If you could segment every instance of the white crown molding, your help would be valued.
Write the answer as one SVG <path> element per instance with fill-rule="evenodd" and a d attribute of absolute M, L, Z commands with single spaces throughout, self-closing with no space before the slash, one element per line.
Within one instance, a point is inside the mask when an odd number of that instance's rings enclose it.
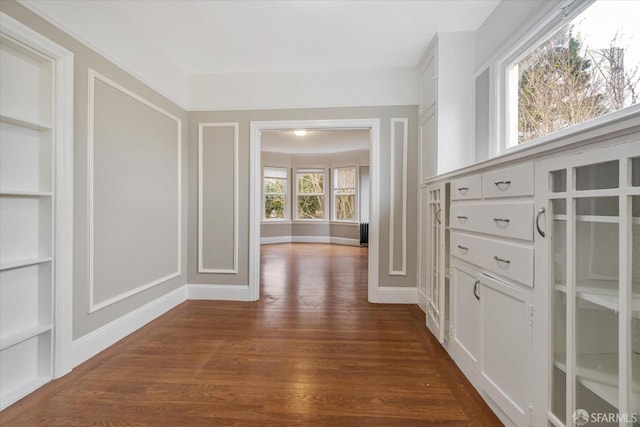
<path fill-rule="evenodd" d="M 198 128 L 198 273 L 238 274 L 238 257 L 239 235 L 238 227 L 239 221 L 238 198 L 239 162 L 238 157 L 239 143 L 238 126 L 238 122 L 230 122 L 226 123 L 199 123 Z M 233 160 L 234 169 L 233 178 L 233 207 L 234 211 L 233 220 L 233 268 L 208 268 L 204 266 L 203 253 L 203 231 L 204 227 L 203 220 L 204 216 L 203 207 L 203 203 L 204 193 L 203 188 L 204 182 L 203 178 L 204 174 L 203 156 L 204 146 L 203 134 L 206 127 L 232 127 L 234 131 L 233 152 L 234 159 Z"/>
<path fill-rule="evenodd" d="M 407 218 L 407 195 L 408 173 L 407 169 L 408 161 L 408 118 L 392 118 L 390 121 L 390 194 L 389 249 L 389 275 L 394 276 L 406 276 Z M 402 173 L 401 177 L 402 191 L 401 198 L 402 206 L 402 210 L 400 218 L 402 235 L 401 254 L 402 267 L 399 271 L 394 268 L 395 260 L 395 250 L 394 252 L 396 211 L 395 206 L 396 202 L 395 185 L 397 180 L 395 164 L 396 160 L 396 144 L 399 144 L 395 137 L 395 125 L 399 122 L 403 127 L 402 152 Z"/>
<path fill-rule="evenodd" d="M 89 294 L 89 314 L 108 306 L 181 275 L 182 251 L 182 120 L 177 117 L 115 82 L 101 75 L 89 67 L 88 72 L 88 148 L 87 152 L 88 158 L 88 231 L 88 247 L 89 267 L 88 272 Z M 171 119 L 176 121 L 177 147 L 177 186 L 178 190 L 177 205 L 177 271 L 176 271 L 96 304 L 94 296 L 94 144 L 95 82 L 96 78 L 120 91 L 126 95 Z"/>

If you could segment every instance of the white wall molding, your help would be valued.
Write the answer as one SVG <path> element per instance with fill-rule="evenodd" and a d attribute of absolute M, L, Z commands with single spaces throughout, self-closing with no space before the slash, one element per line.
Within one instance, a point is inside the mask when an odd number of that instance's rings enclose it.
<path fill-rule="evenodd" d="M 238 238 L 239 233 L 238 228 L 239 221 L 238 200 L 238 188 L 239 172 L 238 167 L 239 163 L 238 156 L 239 145 L 238 122 L 228 122 L 226 123 L 199 123 L 198 128 L 198 273 L 238 274 L 238 247 L 239 243 Z M 203 258 L 203 220 L 204 216 L 203 207 L 203 186 L 204 182 L 203 177 L 204 173 L 203 156 L 204 141 L 203 136 L 205 127 L 232 127 L 234 130 L 233 155 L 234 172 L 233 177 L 233 207 L 234 211 L 233 218 L 233 268 L 229 269 L 211 268 L 205 268 Z"/>
<path fill-rule="evenodd" d="M 408 158 L 408 118 L 392 118 L 390 121 L 390 206 L 389 235 L 389 275 L 394 276 L 406 276 L 407 218 L 407 210 Z M 395 189 L 397 180 L 395 162 L 396 164 L 396 144 L 400 143 L 395 139 L 395 128 L 396 124 L 401 124 L 403 128 L 402 151 L 402 171 L 400 176 L 402 189 L 400 194 L 401 199 L 402 211 L 399 219 L 401 222 L 401 254 L 402 266 L 400 270 L 394 269 L 395 261 L 395 222 L 397 218 L 397 213 L 395 208 L 397 195 Z"/>
<path fill-rule="evenodd" d="M 250 287 L 247 285 L 226 285 L 204 284 L 186 284 L 187 294 L 187 298 L 190 300 L 208 300 L 231 301 L 252 301 Z"/>
<path fill-rule="evenodd" d="M 417 287 L 402 287 L 380 286 L 377 291 L 377 303 L 403 304 L 417 304 Z"/>
<path fill-rule="evenodd" d="M 88 147 L 87 151 L 88 159 L 88 229 L 88 248 L 89 266 L 88 270 L 89 298 L 89 313 L 94 312 L 131 296 L 181 275 L 182 249 L 182 120 L 135 93 L 89 68 L 88 73 Z M 177 143 L 177 187 L 178 191 L 177 210 L 177 271 L 161 277 L 123 293 L 103 301 L 96 303 L 94 296 L 94 139 L 95 109 L 95 79 L 100 80 L 135 100 L 173 120 L 176 121 Z"/>
<path fill-rule="evenodd" d="M 180 287 L 144 305 L 73 341 L 72 346 L 72 359 L 74 367 L 84 362 L 142 327 L 183 302 L 187 299 L 187 290 L 185 286 Z"/>
<path fill-rule="evenodd" d="M 370 192 L 371 196 L 369 221 L 370 225 L 368 282 L 368 300 L 376 303 L 379 277 L 378 265 L 379 261 L 380 171 L 380 119 L 337 119 L 335 120 L 299 120 L 277 121 L 250 121 L 250 156 L 249 160 L 250 174 L 250 192 L 249 241 L 249 284 L 252 300 L 257 300 L 259 296 L 260 264 L 260 247 L 261 207 L 261 175 L 261 145 L 260 136 L 262 130 L 301 129 L 323 129 L 332 128 L 339 129 L 344 128 L 369 129 L 371 138 L 370 155 Z"/>
<path fill-rule="evenodd" d="M 350 246 L 360 246 L 360 242 L 359 239 L 344 238 L 338 237 L 333 237 L 333 235 L 330 239 L 330 243 L 334 244 Z"/>
<path fill-rule="evenodd" d="M 54 130 L 55 192 L 55 241 L 54 245 L 55 272 L 54 283 L 55 283 L 53 320 L 54 324 L 54 338 L 53 377 L 59 377 L 69 372 L 73 367 L 70 359 L 72 340 L 73 244 L 73 106 L 74 54 L 4 13 L 0 11 L 0 32 L 26 45 L 51 59 L 53 63 L 54 73 L 53 85 L 55 94 L 53 102 L 55 113 Z"/>
<path fill-rule="evenodd" d="M 293 241 L 293 237 L 291 236 L 278 236 L 276 237 L 261 237 L 260 240 L 260 244 L 263 245 L 273 244 L 288 243 L 292 243 Z"/>

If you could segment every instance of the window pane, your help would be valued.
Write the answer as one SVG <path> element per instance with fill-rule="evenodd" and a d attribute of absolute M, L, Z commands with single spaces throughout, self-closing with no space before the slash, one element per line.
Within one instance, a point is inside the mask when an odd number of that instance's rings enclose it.
<path fill-rule="evenodd" d="M 298 219 L 324 219 L 324 209 L 323 205 L 324 197 L 322 196 L 298 196 Z"/>
<path fill-rule="evenodd" d="M 522 143 L 624 108 L 638 103 L 640 86 L 640 28 L 637 24 L 637 18 L 640 14 L 640 2 L 628 1 L 598 0 L 517 63 L 511 67 L 509 75 L 518 79 L 517 114 L 517 135 L 510 135 L 512 145 Z"/>
<path fill-rule="evenodd" d="M 264 193 L 286 193 L 286 179 L 264 178 Z"/>
<path fill-rule="evenodd" d="M 335 197 L 336 207 L 336 220 L 355 221 L 355 195 L 340 195 Z"/>
<path fill-rule="evenodd" d="M 313 194 L 324 193 L 324 173 L 305 173 L 301 174 L 298 174 L 297 177 L 298 193 L 303 194 Z"/>
<path fill-rule="evenodd" d="M 356 184 L 356 171 L 354 167 L 347 168 L 335 168 L 335 188 L 355 188 Z"/>
<path fill-rule="evenodd" d="M 267 219 L 284 219 L 285 217 L 284 213 L 285 205 L 285 195 L 265 195 L 264 218 Z"/>

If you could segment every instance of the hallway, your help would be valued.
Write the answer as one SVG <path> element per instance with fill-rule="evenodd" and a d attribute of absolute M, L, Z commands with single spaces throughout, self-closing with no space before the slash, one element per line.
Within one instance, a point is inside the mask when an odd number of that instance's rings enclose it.
<path fill-rule="evenodd" d="M 280 244 L 261 247 L 262 297 L 260 302 L 187 301 L 74 370 L 71 374 L 46 386 L 0 414 L 0 423 L 7 426 L 68 425 L 206 426 L 217 425 L 306 425 L 311 426 L 334 425 L 500 425 L 498 421 L 443 350 L 425 329 L 423 314 L 416 305 L 374 305 L 367 302 L 367 248 L 317 244 Z"/>

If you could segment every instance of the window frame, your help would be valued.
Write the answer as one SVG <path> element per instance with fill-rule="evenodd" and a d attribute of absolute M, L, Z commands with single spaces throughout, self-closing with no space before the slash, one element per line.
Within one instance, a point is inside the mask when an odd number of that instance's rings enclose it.
<path fill-rule="evenodd" d="M 290 193 L 289 189 L 290 185 L 290 168 L 286 166 L 266 166 L 262 166 L 262 222 L 282 222 L 290 220 Z M 285 195 L 284 210 L 283 208 L 284 218 L 267 218 L 265 210 L 266 200 L 267 195 Z M 269 178 L 274 179 L 285 179 L 284 193 L 265 193 L 265 179 Z M 266 176 L 265 171 L 270 168 L 273 169 L 281 169 L 285 171 L 286 178 Z"/>
<path fill-rule="evenodd" d="M 291 203 L 291 207 L 293 212 L 293 217 L 295 221 L 308 222 L 328 222 L 327 186 L 331 183 L 328 180 L 328 171 L 326 167 L 296 167 L 292 175 L 296 178 L 292 181 L 295 203 Z M 320 219 L 316 218 L 300 218 L 298 214 L 298 199 L 301 195 L 308 196 L 321 196 L 323 200 L 323 218 Z M 300 194 L 298 191 L 298 175 L 308 174 L 309 173 L 323 173 L 323 193 L 304 193 Z"/>
<path fill-rule="evenodd" d="M 331 200 L 332 221 L 340 223 L 359 223 L 359 169 L 358 165 L 349 164 L 345 165 L 340 165 L 332 166 L 331 175 L 331 191 L 332 195 Z M 352 187 L 337 187 L 337 169 L 354 169 L 355 175 L 355 186 L 353 187 L 354 203 L 354 220 L 345 220 L 337 218 L 337 204 L 336 199 L 338 195 L 336 190 L 345 189 L 349 189 Z"/>
<path fill-rule="evenodd" d="M 518 42 L 494 63 L 494 88 L 492 96 L 495 100 L 496 112 L 494 120 L 494 149 L 489 148 L 490 157 L 492 152 L 497 156 L 533 146 L 557 140 L 582 133 L 640 113 L 640 104 L 633 105 L 583 122 L 519 144 L 517 140 L 518 133 L 517 122 L 518 113 L 517 106 L 518 102 L 517 89 L 518 89 L 517 73 L 513 71 L 512 66 L 520 61 L 532 51 L 543 43 L 564 25 L 591 6 L 596 0 L 579 1 L 567 0 L 557 5 L 534 27 L 523 35 Z"/>

